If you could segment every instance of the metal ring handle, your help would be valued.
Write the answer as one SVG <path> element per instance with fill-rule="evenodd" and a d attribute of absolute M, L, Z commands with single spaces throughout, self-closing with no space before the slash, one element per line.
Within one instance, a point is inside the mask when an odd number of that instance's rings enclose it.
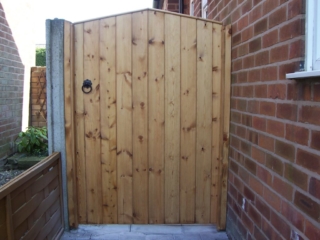
<path fill-rule="evenodd" d="M 82 89 L 83 93 L 87 94 L 91 92 L 92 90 L 92 86 L 82 86 Z M 85 88 L 89 88 L 89 91 L 86 91 L 84 90 Z"/>
<path fill-rule="evenodd" d="M 83 93 L 87 94 L 91 92 L 92 90 L 92 84 L 91 80 L 87 79 L 83 81 L 82 89 Z M 83 90 L 86 89 L 85 88 L 90 90 L 88 91 Z"/>

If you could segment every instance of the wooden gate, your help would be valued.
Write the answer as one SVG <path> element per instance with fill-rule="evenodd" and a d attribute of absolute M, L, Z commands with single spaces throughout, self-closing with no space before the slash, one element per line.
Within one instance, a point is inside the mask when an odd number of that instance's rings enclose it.
<path fill-rule="evenodd" d="M 72 24 L 65 21 L 65 37 L 64 41 L 65 61 L 65 102 L 68 184 L 68 201 L 70 225 L 77 226 L 78 223 L 148 223 L 152 224 L 171 223 L 215 223 L 224 229 L 226 209 L 226 189 L 229 125 L 230 87 L 230 56 L 231 46 L 230 27 L 223 27 L 220 23 L 162 11 L 146 9 L 139 11 Z M 92 80 L 92 89 L 91 93 L 83 93 L 82 88 L 84 79 Z"/>

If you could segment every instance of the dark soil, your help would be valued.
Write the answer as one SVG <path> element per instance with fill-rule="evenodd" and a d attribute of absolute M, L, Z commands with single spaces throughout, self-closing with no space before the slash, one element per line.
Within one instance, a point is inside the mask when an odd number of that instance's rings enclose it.
<path fill-rule="evenodd" d="M 8 182 L 12 179 L 19 175 L 26 170 L 6 170 L 4 171 L 0 171 L 0 186 L 1 186 Z"/>

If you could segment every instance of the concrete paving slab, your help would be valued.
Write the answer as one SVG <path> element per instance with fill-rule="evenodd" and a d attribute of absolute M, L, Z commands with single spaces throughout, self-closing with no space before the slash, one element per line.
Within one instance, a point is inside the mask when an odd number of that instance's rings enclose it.
<path fill-rule="evenodd" d="M 178 234 L 182 233 L 182 225 L 132 225 L 131 230 L 131 232 L 139 232 L 147 234 Z"/>
<path fill-rule="evenodd" d="M 65 232 L 60 240 L 227 240 L 228 238 L 225 232 L 218 232 L 214 226 L 210 225 L 117 225 L 79 225 L 79 228 L 75 230 L 71 230 L 70 232 Z"/>
<path fill-rule="evenodd" d="M 183 225 L 182 227 L 183 233 L 205 233 L 207 232 L 212 233 L 216 233 L 217 231 L 216 227 L 213 225 Z"/>
<path fill-rule="evenodd" d="M 117 234 L 106 234 L 108 235 L 100 236 L 94 236 L 89 239 L 90 240 L 119 240 L 119 235 Z M 129 238 L 127 239 L 129 240 Z"/>
<path fill-rule="evenodd" d="M 207 239 L 214 240 L 228 240 L 228 237 L 225 232 L 218 232 L 216 233 L 201 233 L 199 234 L 201 238 L 201 240 L 209 240 Z"/>
<path fill-rule="evenodd" d="M 127 233 L 119 235 L 119 240 L 144 240 L 146 239 L 146 235 L 137 233 Z"/>
<path fill-rule="evenodd" d="M 195 233 L 189 234 L 184 234 L 186 233 L 178 235 L 173 235 L 174 240 L 201 240 L 201 238 L 199 234 L 193 234 Z"/>
<path fill-rule="evenodd" d="M 148 240 L 174 240 L 173 236 L 171 235 L 147 235 L 145 239 Z"/>
<path fill-rule="evenodd" d="M 131 225 L 117 224 L 104 224 L 102 225 L 79 225 L 78 232 L 76 233 L 81 233 L 83 234 L 88 233 L 92 235 L 93 236 L 103 235 L 108 234 L 115 233 L 130 232 Z"/>

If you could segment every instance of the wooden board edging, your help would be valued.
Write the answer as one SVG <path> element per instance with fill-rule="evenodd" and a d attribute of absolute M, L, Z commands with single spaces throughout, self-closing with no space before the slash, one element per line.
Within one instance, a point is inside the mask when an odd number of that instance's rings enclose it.
<path fill-rule="evenodd" d="M 65 21 L 64 24 L 64 90 L 64 100 L 65 108 L 64 106 L 65 126 L 65 141 L 67 172 L 67 189 L 69 220 L 69 225 L 76 229 L 78 226 L 77 208 L 76 187 L 76 176 L 75 171 L 76 167 L 75 157 L 74 124 L 74 96 L 73 92 L 74 88 L 73 81 L 73 54 L 73 25 L 69 22 Z"/>
<path fill-rule="evenodd" d="M 35 165 L 24 172 L 20 175 L 16 177 L 16 178 L 0 187 L 0 199 L 1 199 L 17 188 L 36 175 L 49 166 L 59 158 L 60 158 L 60 153 L 56 152 L 55 152 L 49 156 Z"/>
<path fill-rule="evenodd" d="M 200 17 L 197 17 L 179 13 L 163 10 L 151 8 L 143 8 L 143 9 L 132 11 L 115 14 L 90 19 L 76 22 L 72 23 L 75 25 L 75 24 L 79 24 L 91 21 L 102 20 L 100 19 L 115 17 L 124 15 L 131 14 L 144 11 L 150 11 L 162 13 L 179 16 L 182 17 L 209 22 L 218 24 L 222 25 L 222 22 L 217 21 L 209 19 L 205 19 Z"/>
<path fill-rule="evenodd" d="M 224 40 L 223 38 L 224 50 L 223 48 L 224 56 L 223 60 L 224 62 L 224 70 L 223 74 L 224 76 L 222 79 L 224 83 L 222 92 L 224 96 L 229 96 L 223 98 L 223 108 L 222 106 L 223 114 L 223 131 L 222 140 L 223 138 L 222 147 L 222 162 L 220 173 L 221 173 L 220 182 L 220 201 L 219 208 L 220 210 L 218 224 L 218 229 L 223 231 L 226 227 L 227 200 L 228 171 L 229 141 L 230 115 L 230 104 L 231 82 L 231 35 L 232 37 L 231 29 L 231 25 L 227 25 L 224 30 Z"/>

